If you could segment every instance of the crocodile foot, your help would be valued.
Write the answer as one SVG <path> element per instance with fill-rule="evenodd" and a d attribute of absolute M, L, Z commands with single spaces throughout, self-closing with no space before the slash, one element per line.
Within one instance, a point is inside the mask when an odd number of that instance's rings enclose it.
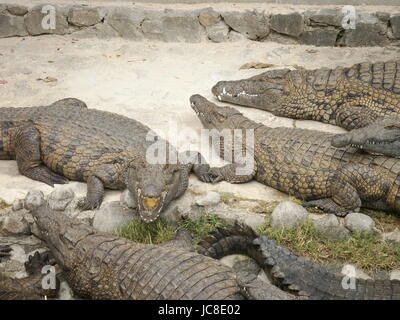
<path fill-rule="evenodd" d="M 335 203 L 332 199 L 327 198 L 325 199 L 321 199 L 309 201 L 302 204 L 303 208 L 317 208 L 327 213 L 331 213 L 337 215 L 335 216 L 344 217 L 351 211 L 349 211 Z M 354 212 L 358 210 L 352 210 Z"/>
<path fill-rule="evenodd" d="M 2 259 L 10 256 L 10 251 L 11 253 L 12 249 L 9 245 L 0 245 L 0 261 L 1 263 Z"/>
<path fill-rule="evenodd" d="M 25 264 L 25 268 L 27 273 L 31 275 L 41 273 L 43 267 L 47 265 L 53 265 L 55 264 L 55 260 L 51 258 L 49 250 L 40 254 L 37 250 L 34 254 L 29 256 L 28 260 Z"/>
<path fill-rule="evenodd" d="M 210 168 L 210 166 L 208 165 L 199 165 L 194 168 L 194 171 L 199 180 L 206 183 L 215 183 L 220 181 L 223 179 L 213 170 L 216 168 Z"/>

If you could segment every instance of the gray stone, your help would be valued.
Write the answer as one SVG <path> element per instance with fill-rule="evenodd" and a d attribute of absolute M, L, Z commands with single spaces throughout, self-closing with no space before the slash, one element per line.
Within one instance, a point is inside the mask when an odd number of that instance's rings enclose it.
<path fill-rule="evenodd" d="M 14 16 L 10 16 L 6 14 L 2 13 L 0 13 L 0 38 L 10 37 L 17 36 L 24 36 L 28 35 L 24 23 L 24 18 L 22 17 Z"/>
<path fill-rule="evenodd" d="M 306 12 L 305 15 L 309 20 L 311 25 L 328 26 L 333 26 L 338 27 L 342 26 L 342 21 L 344 16 L 340 9 L 337 9 L 325 8 L 315 12 Z"/>
<path fill-rule="evenodd" d="M 83 7 L 79 6 L 79 7 L 71 7 L 68 13 L 68 22 L 76 26 L 83 27 L 85 27 L 92 26 L 100 22 L 104 18 L 104 14 L 97 8 Z"/>
<path fill-rule="evenodd" d="M 252 259 L 245 259 L 243 260 L 242 260 L 235 262 L 232 268 L 235 272 L 249 272 L 247 273 L 258 275 L 261 270 L 261 268 L 258 264 L 257 262 Z"/>
<path fill-rule="evenodd" d="M 354 232 L 373 232 L 375 228 L 375 223 L 372 218 L 371 218 L 367 215 L 360 213 L 350 213 L 344 218 L 345 227 Z"/>
<path fill-rule="evenodd" d="M 332 29 L 320 28 L 322 29 L 316 29 L 312 30 L 304 31 L 300 37 L 301 42 L 307 45 L 322 46 L 335 46 L 339 31 Z"/>
<path fill-rule="evenodd" d="M 1 220 L 3 220 L 1 224 L 0 234 L 4 236 L 23 235 L 30 235 L 31 233 L 29 224 L 26 219 L 25 219 L 23 214 L 19 214 L 18 212 L 11 212 L 6 216 Z"/>
<path fill-rule="evenodd" d="M 355 29 L 349 29 L 345 30 L 343 40 L 345 45 L 349 47 L 370 46 L 383 46 L 387 45 L 388 41 L 385 30 L 383 29 L 381 25 L 377 24 L 357 23 Z"/>
<path fill-rule="evenodd" d="M 303 31 L 304 27 L 304 23 L 303 16 L 298 13 L 291 13 L 289 14 L 279 14 L 273 15 L 270 19 L 270 28 L 276 32 L 284 34 L 298 38 Z"/>
<path fill-rule="evenodd" d="M 24 16 L 28 11 L 28 7 L 23 5 L 12 4 L 8 4 L 7 7 L 8 12 L 14 15 L 19 16 Z"/>
<path fill-rule="evenodd" d="M 228 34 L 228 41 L 234 42 L 236 41 L 240 41 L 247 40 L 247 38 L 243 35 L 240 33 L 233 30 L 231 30 Z"/>
<path fill-rule="evenodd" d="M 137 207 L 134 199 L 129 189 L 125 189 L 121 194 L 120 199 L 120 204 L 124 207 L 134 209 Z"/>
<path fill-rule="evenodd" d="M 0 4 L 0 14 L 3 13 L 5 13 L 6 15 L 7 11 L 7 5 L 5 4 Z"/>
<path fill-rule="evenodd" d="M 24 200 L 22 199 L 17 199 L 13 202 L 12 206 L 12 210 L 14 211 L 18 211 L 23 209 L 24 207 Z"/>
<path fill-rule="evenodd" d="M 390 19 L 390 13 L 386 12 L 376 12 L 375 15 L 379 20 L 385 23 L 387 23 Z"/>
<path fill-rule="evenodd" d="M 195 203 L 200 206 L 212 206 L 217 204 L 221 201 L 221 197 L 219 193 L 213 191 L 209 191 L 205 193 L 204 193 L 199 196 L 195 198 Z"/>
<path fill-rule="evenodd" d="M 255 231 L 256 231 L 258 227 L 259 227 L 265 222 L 265 218 L 263 215 L 249 214 L 245 216 L 242 221 L 243 223 L 251 228 Z"/>
<path fill-rule="evenodd" d="M 96 230 L 100 232 L 115 233 L 119 227 L 128 223 L 136 217 L 134 211 L 124 208 L 120 205 L 119 201 L 114 201 L 107 203 L 103 204 L 101 208 L 95 211 L 95 215 L 93 221 L 93 226 Z"/>
<path fill-rule="evenodd" d="M 220 21 L 220 22 L 211 26 L 207 26 L 206 29 L 207 37 L 212 41 L 217 43 L 222 42 L 224 42 L 228 40 L 228 36 L 229 28 L 223 21 Z"/>
<path fill-rule="evenodd" d="M 108 39 L 120 36 L 118 32 L 112 27 L 110 25 L 103 23 L 102 23 L 89 27 L 81 29 L 73 33 L 74 37 L 79 38 L 93 38 L 104 39 Z"/>
<path fill-rule="evenodd" d="M 318 232 L 320 236 L 326 239 L 334 241 L 341 241 L 347 239 L 350 235 L 350 231 L 344 227 L 340 225 L 338 226 L 321 226 L 318 228 Z"/>
<path fill-rule="evenodd" d="M 166 10 L 163 12 L 153 12 L 148 14 L 142 25 L 142 30 L 146 38 L 153 40 L 158 40 L 168 42 L 199 42 L 202 40 L 203 30 L 202 26 L 201 26 L 196 13 L 177 10 Z"/>
<path fill-rule="evenodd" d="M 392 29 L 393 35 L 396 39 L 400 39 L 400 15 L 395 15 L 391 17 L 390 18 L 390 24 Z"/>
<path fill-rule="evenodd" d="M 228 12 L 222 13 L 222 15 L 226 24 L 236 31 L 244 35 L 248 38 L 252 40 L 262 39 L 267 36 L 270 32 L 269 24 L 269 20 L 267 16 L 263 13 L 253 10 L 255 11 L 237 12 Z"/>
<path fill-rule="evenodd" d="M 66 209 L 70 202 L 74 199 L 75 195 L 74 191 L 67 185 L 63 186 L 60 186 L 55 189 L 47 198 L 50 208 L 57 211 L 62 211 Z"/>
<path fill-rule="evenodd" d="M 220 14 L 213 9 L 211 8 L 206 8 L 201 11 L 199 15 L 199 22 L 205 27 L 209 27 L 214 25 L 220 22 L 221 18 Z"/>
<path fill-rule="evenodd" d="M 305 222 L 309 215 L 308 211 L 306 209 L 299 205 L 290 201 L 285 201 L 276 206 L 271 215 L 271 227 L 276 228 L 293 228 Z"/>
<path fill-rule="evenodd" d="M 121 37 L 134 40 L 139 40 L 143 39 L 143 35 L 140 26 L 145 18 L 145 13 L 141 10 L 134 10 L 126 8 L 115 8 L 107 15 L 106 21 Z"/>
<path fill-rule="evenodd" d="M 392 270 L 390 273 L 390 280 L 399 280 L 400 282 L 400 270 Z"/>
<path fill-rule="evenodd" d="M 400 243 L 400 231 L 397 227 L 395 230 L 391 232 L 385 233 L 382 234 L 382 238 L 385 242 L 386 241 L 393 243 Z"/>
<path fill-rule="evenodd" d="M 316 214 L 310 214 L 311 219 L 312 218 L 314 226 L 317 229 L 315 230 L 319 230 L 319 228 L 326 227 L 339 226 L 340 224 L 339 220 L 338 219 L 335 215 L 331 214 L 318 215 Z"/>
<path fill-rule="evenodd" d="M 51 26 L 51 20 L 50 18 L 52 11 L 45 11 L 45 13 L 42 13 L 42 8 L 46 9 L 44 5 L 39 5 L 30 9 L 28 13 L 24 16 L 26 27 L 30 35 L 53 34 L 63 35 L 68 33 L 68 23 L 66 15 L 64 10 L 56 6 L 52 5 L 48 6 L 55 8 L 55 24 Z M 43 23 L 45 28 L 43 28 L 42 23 Z"/>

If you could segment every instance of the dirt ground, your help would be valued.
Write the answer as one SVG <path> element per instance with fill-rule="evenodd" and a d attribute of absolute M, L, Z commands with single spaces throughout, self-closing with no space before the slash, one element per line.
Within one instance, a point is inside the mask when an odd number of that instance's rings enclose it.
<path fill-rule="evenodd" d="M 300 66 L 306 68 L 348 66 L 361 61 L 384 61 L 399 57 L 400 48 L 316 48 L 298 45 L 286 45 L 246 41 L 220 44 L 210 43 L 189 44 L 184 43 L 134 42 L 122 40 L 76 39 L 72 36 L 42 36 L 38 37 L 0 39 L 0 84 L 1 107 L 23 107 L 49 104 L 59 99 L 73 97 L 83 100 L 89 107 L 115 112 L 141 121 L 168 138 L 172 143 L 179 146 L 183 143 L 198 143 L 199 134 L 188 136 L 182 133 L 190 129 L 200 133 L 201 124 L 189 104 L 189 98 L 192 94 L 199 93 L 218 103 L 209 90 L 217 81 L 246 78 L 260 73 L 264 70 L 249 69 L 239 70 L 243 64 L 251 62 L 263 62 L 273 64 L 278 68 L 286 67 L 293 68 Z M 0 161 L 0 197 L 10 203 L 17 198 L 21 198 L 30 188 L 38 188 L 47 193 L 51 191 L 50 187 L 19 175 L 15 161 Z M 287 197 L 279 192 L 255 182 L 239 185 L 231 185 L 224 182 L 214 185 L 203 184 L 192 176 L 190 188 L 196 191 L 214 190 L 233 193 L 246 198 L 269 200 L 282 200 Z M 271 126 L 291 126 L 336 132 L 343 132 L 339 128 L 310 121 L 297 121 L 276 117 L 264 111 L 238 107 L 249 118 Z M 106 200 L 116 200 L 120 193 L 108 191 Z M 85 184 L 75 183 L 78 192 L 85 192 Z M 173 126 L 177 129 L 175 133 L 170 131 Z"/>

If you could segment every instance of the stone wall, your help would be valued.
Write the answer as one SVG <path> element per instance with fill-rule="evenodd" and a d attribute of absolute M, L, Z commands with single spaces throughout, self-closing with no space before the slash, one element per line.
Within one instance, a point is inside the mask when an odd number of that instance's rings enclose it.
<path fill-rule="evenodd" d="M 54 6 L 54 28 L 48 28 L 50 10 L 42 13 L 43 5 L 28 6 L 8 4 L 0 4 L 0 38 L 8 37 L 50 34 L 72 34 L 76 37 L 96 37 L 103 38 L 120 37 L 138 41 L 145 39 L 169 42 L 197 42 L 206 41 L 219 42 L 234 41 L 246 38 L 253 41 L 274 41 L 283 43 L 302 44 L 321 46 L 346 46 L 350 47 L 400 45 L 400 8 L 380 7 L 373 7 L 366 9 L 358 6 L 355 12 L 355 28 L 343 28 L 344 14 L 341 7 L 303 7 L 296 9 L 279 11 L 275 6 L 273 11 L 254 9 L 249 5 L 249 9 L 225 10 L 213 7 L 176 9 L 149 9 L 137 6 L 126 7 L 102 6 L 97 7 L 74 5 Z"/>

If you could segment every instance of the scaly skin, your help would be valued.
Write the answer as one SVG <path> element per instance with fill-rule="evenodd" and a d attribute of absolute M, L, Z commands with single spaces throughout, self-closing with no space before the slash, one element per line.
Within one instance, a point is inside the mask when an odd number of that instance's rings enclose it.
<path fill-rule="evenodd" d="M 104 193 L 104 188 L 117 189 L 128 188 L 135 201 L 141 217 L 147 222 L 155 220 L 163 209 L 172 201 L 184 193 L 187 188 L 189 174 L 192 170 L 201 181 L 211 182 L 212 178 L 209 173 L 209 167 L 199 153 L 190 153 L 191 158 L 188 162 L 174 161 L 174 159 L 166 159 L 160 164 L 149 163 L 146 158 L 146 152 L 155 142 L 150 128 L 137 121 L 113 113 L 87 108 L 83 101 L 71 98 L 67 98 L 56 102 L 49 106 L 22 108 L 0 108 L 0 159 L 16 159 L 20 173 L 32 179 L 49 184 L 66 183 L 67 179 L 87 182 L 89 189 L 82 209 L 92 209 L 100 207 Z M 165 141 L 158 137 L 157 145 L 172 149 L 171 155 L 178 156 L 177 152 Z"/>
<path fill-rule="evenodd" d="M 349 284 L 348 279 L 344 279 L 344 275 L 340 272 L 341 268 L 332 265 L 324 266 L 307 260 L 295 254 L 288 249 L 278 245 L 275 241 L 265 236 L 260 236 L 247 227 L 236 225 L 231 227 L 213 231 L 210 236 L 199 244 L 201 253 L 216 259 L 231 254 L 245 254 L 256 260 L 270 278 L 271 282 L 283 290 L 276 288 L 271 288 L 274 297 L 278 299 L 288 299 L 300 298 L 324 300 L 329 299 L 338 299 L 367 300 L 371 299 L 390 300 L 400 300 L 400 280 L 374 280 L 354 279 L 355 288 L 345 290 L 341 283 Z M 250 293 L 254 295 L 255 288 L 250 288 Z"/>
<path fill-rule="evenodd" d="M 270 128 L 264 125 L 252 121 L 233 108 L 227 107 L 219 107 L 199 95 L 191 96 L 191 104 L 205 128 L 210 129 L 215 129 L 222 135 L 224 128 L 232 136 L 232 130 L 237 129 L 241 130 L 250 129 L 254 134 L 254 144 L 249 145 L 246 149 L 248 156 L 246 165 L 252 170 L 242 173 L 236 171 L 245 167 L 242 163 L 232 163 L 217 169 L 213 169 L 213 174 L 219 175 L 219 180 L 225 180 L 232 183 L 242 183 L 254 179 L 266 185 L 307 201 L 305 206 L 316 206 L 328 212 L 343 216 L 350 212 L 358 211 L 362 207 L 396 212 L 400 212 L 400 160 L 393 158 L 360 153 L 356 148 L 350 147 L 336 148 L 331 146 L 332 134 L 311 130 L 284 128 Z M 222 156 L 224 147 L 221 142 L 220 147 Z M 226 147 L 238 150 L 230 144 Z M 251 160 L 255 162 L 251 167 Z"/>
<path fill-rule="evenodd" d="M 133 299 L 137 300 L 156 299 L 244 299 L 242 295 L 234 274 L 231 269 L 212 259 L 196 253 L 177 248 L 136 243 L 123 238 L 119 238 L 110 234 L 96 233 L 93 228 L 68 217 L 63 214 L 58 214 L 51 210 L 40 192 L 30 192 L 27 196 L 25 202 L 27 208 L 31 211 L 46 242 L 60 267 L 64 270 L 66 279 L 74 292 L 83 298 L 100 299 Z"/>
<path fill-rule="evenodd" d="M 21 279 L 10 278 L 1 273 L 0 274 L 0 300 L 43 300 L 49 298 L 55 298 L 57 295 L 58 288 L 54 289 L 42 289 L 42 280 L 44 276 L 42 273 L 42 267 L 49 264 L 49 257 L 48 253 L 40 254 L 37 252 L 32 256 L 30 256 L 28 261 L 25 263 L 25 267 L 28 274 L 28 277 Z M 8 253 L 12 250 L 9 246 L 0 246 L 0 263 L 2 254 L 3 253 Z M 3 257 L 7 255 L 4 254 Z"/>
<path fill-rule="evenodd" d="M 379 121 L 385 118 L 391 120 L 393 126 L 398 124 L 400 117 L 400 60 L 377 63 L 360 63 L 347 68 L 339 67 L 333 70 L 325 68 L 314 70 L 272 70 L 250 78 L 236 81 L 220 81 L 212 89 L 213 94 L 220 100 L 240 105 L 258 108 L 269 111 L 278 116 L 300 119 L 314 120 L 336 125 L 351 130 L 361 128 L 378 123 L 381 127 L 381 137 L 375 137 L 376 130 L 364 130 L 362 134 L 344 135 L 333 140 L 334 145 L 339 147 L 351 144 L 357 145 L 368 151 L 381 153 L 390 156 L 400 157 L 400 131 L 397 127 L 397 137 L 393 146 L 393 127 Z M 390 145 L 380 144 L 382 140 Z"/>

